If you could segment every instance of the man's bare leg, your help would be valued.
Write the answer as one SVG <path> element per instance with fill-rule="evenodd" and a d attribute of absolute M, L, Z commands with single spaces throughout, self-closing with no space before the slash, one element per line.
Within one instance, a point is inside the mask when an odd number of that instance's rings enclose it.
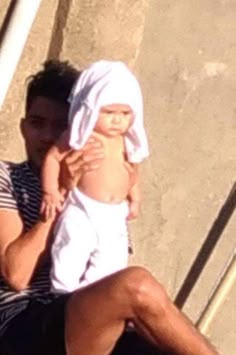
<path fill-rule="evenodd" d="M 100 281 L 74 293 L 68 301 L 66 316 L 66 333 L 67 355 L 106 355 L 111 352 L 117 340 L 123 331 L 127 319 L 132 320 L 138 331 L 142 334 L 154 344 L 159 346 L 170 354 L 183 355 L 214 355 L 218 354 L 199 332 L 194 327 L 191 323 L 173 304 L 167 296 L 163 288 L 153 277 L 149 272 L 142 268 L 138 267 L 131 267 L 112 275 Z"/>
<path fill-rule="evenodd" d="M 186 316 L 176 308 L 176 307 L 169 299 L 164 289 L 150 273 L 141 287 L 143 288 L 140 294 L 141 299 L 138 303 L 138 307 L 134 310 L 135 314 L 134 321 L 137 328 L 146 338 L 151 340 L 155 344 L 170 354 L 189 355 L 209 355 L 218 354 L 215 348 L 198 331 Z"/>

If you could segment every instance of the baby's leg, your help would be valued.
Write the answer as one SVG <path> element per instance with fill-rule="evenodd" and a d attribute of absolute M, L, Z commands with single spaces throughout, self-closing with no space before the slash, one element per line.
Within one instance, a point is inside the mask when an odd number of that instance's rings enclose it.
<path fill-rule="evenodd" d="M 68 205 L 61 215 L 55 229 L 55 239 L 52 248 L 52 268 L 51 272 L 52 290 L 58 292 L 71 292 L 83 286 L 81 283 L 81 279 L 86 272 L 91 253 L 95 246 L 96 238 L 94 231 L 84 211 L 77 206 L 73 205 Z"/>
<path fill-rule="evenodd" d="M 88 266 L 83 276 L 82 285 L 83 287 L 102 278 L 114 273 L 127 267 L 128 263 L 128 238 L 123 237 L 118 240 L 118 238 L 115 239 L 114 236 L 109 234 L 109 241 L 108 241 L 102 245 L 101 240 L 99 242 L 98 247 L 90 256 Z"/>
<path fill-rule="evenodd" d="M 126 267 L 128 263 L 128 236 L 126 219 L 129 211 L 127 202 L 125 201 L 119 204 L 108 204 L 100 202 L 90 198 L 79 191 L 75 190 L 86 211 L 86 215 L 88 216 L 90 226 L 94 231 L 96 235 L 96 243 L 94 240 L 94 248 L 90 255 L 86 269 L 81 280 L 81 286 L 85 286 L 102 278 L 120 270 Z"/>
<path fill-rule="evenodd" d="M 118 221 L 115 221 L 113 214 L 111 224 L 109 218 L 107 218 L 107 214 L 105 215 L 101 215 L 99 220 L 97 219 L 92 219 L 91 222 L 96 230 L 97 240 L 97 245 L 90 257 L 89 263 L 83 278 L 83 284 L 84 286 L 125 268 L 128 264 L 128 236 L 126 223 L 125 219 L 118 218 Z"/>

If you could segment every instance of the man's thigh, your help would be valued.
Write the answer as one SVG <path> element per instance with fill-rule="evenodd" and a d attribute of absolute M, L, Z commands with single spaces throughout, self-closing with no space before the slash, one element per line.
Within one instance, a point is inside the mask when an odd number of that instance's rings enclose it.
<path fill-rule="evenodd" d="M 164 353 L 163 352 L 159 350 L 148 342 L 142 337 L 134 331 L 127 331 L 122 334 L 115 347 L 111 354 L 112 355 L 164 355 Z"/>

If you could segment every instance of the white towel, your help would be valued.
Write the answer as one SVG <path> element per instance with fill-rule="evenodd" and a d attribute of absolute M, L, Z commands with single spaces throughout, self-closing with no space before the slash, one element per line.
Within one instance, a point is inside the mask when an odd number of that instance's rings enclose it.
<path fill-rule="evenodd" d="M 134 119 L 133 123 L 125 135 L 124 140 L 128 161 L 134 163 L 139 163 L 149 155 L 148 143 L 143 123 L 143 102 L 141 90 L 138 82 L 136 78 L 124 63 L 117 61 L 109 61 L 101 60 L 93 64 L 83 71 L 73 89 L 69 99 L 71 103 L 69 115 L 70 135 L 70 139 L 69 143 L 72 148 L 77 149 L 81 149 L 91 135 L 99 115 L 100 107 L 112 104 L 126 104 L 130 106 L 134 115 Z"/>

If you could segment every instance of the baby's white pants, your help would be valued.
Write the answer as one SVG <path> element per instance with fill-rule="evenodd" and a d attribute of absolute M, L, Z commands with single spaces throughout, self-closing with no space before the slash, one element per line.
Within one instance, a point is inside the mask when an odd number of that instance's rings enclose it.
<path fill-rule="evenodd" d="M 118 204 L 109 204 L 97 201 L 82 193 L 78 188 L 74 188 L 69 194 L 62 212 L 57 222 L 54 230 L 55 236 L 54 242 L 52 248 L 52 265 L 51 274 L 52 290 L 58 292 L 70 292 L 85 286 L 102 278 L 126 267 L 128 263 L 128 236 L 126 219 L 128 214 L 128 202 L 124 201 Z"/>

